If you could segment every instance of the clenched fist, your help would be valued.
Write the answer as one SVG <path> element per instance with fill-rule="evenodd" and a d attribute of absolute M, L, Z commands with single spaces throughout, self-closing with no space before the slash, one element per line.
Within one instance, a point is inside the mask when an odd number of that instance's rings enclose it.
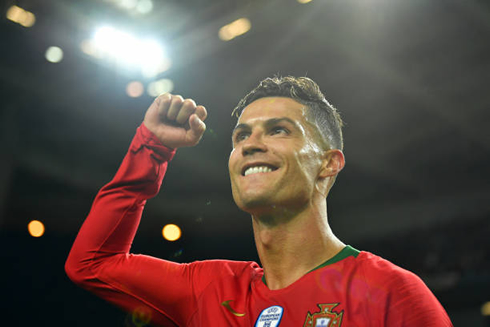
<path fill-rule="evenodd" d="M 199 143 L 206 128 L 204 121 L 207 115 L 206 109 L 202 106 L 197 106 L 193 100 L 189 99 L 184 100 L 180 95 L 174 95 L 167 93 L 156 98 L 145 114 L 144 125 L 166 146 L 170 148 L 175 148 L 193 146 Z"/>

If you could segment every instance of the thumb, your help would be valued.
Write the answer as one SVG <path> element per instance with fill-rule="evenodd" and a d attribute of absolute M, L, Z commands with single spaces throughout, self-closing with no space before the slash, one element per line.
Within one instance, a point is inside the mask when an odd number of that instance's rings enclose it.
<path fill-rule="evenodd" d="M 191 137 L 196 144 L 198 143 L 206 129 L 206 125 L 205 124 L 196 114 L 192 114 L 189 120 L 190 130 Z"/>

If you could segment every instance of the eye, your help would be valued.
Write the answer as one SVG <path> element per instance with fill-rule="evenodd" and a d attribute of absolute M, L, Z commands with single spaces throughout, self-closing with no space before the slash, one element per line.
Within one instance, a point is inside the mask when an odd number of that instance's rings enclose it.
<path fill-rule="evenodd" d="M 280 126 L 276 126 L 272 128 L 270 132 L 271 135 L 284 134 L 286 135 L 290 133 L 288 129 L 284 127 Z"/>
<path fill-rule="evenodd" d="M 249 135 L 249 133 L 244 131 L 240 132 L 239 132 L 235 134 L 234 138 L 234 142 L 237 143 L 246 139 Z"/>

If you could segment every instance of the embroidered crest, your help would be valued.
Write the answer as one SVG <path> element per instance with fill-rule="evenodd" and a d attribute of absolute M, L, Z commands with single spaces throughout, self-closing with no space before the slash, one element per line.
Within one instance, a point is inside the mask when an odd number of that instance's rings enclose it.
<path fill-rule="evenodd" d="M 339 313 L 331 311 L 340 303 L 335 303 L 331 304 L 317 304 L 321 311 L 311 314 L 309 311 L 303 327 L 340 327 L 341 325 L 343 314 L 343 310 Z"/>

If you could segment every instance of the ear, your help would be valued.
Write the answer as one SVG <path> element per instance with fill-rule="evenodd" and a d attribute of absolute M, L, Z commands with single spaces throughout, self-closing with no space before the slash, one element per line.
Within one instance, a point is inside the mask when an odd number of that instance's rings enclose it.
<path fill-rule="evenodd" d="M 342 151 L 338 149 L 332 149 L 326 151 L 323 159 L 321 169 L 319 175 L 320 178 L 325 178 L 337 175 L 345 166 L 345 159 L 344 155 Z"/>

